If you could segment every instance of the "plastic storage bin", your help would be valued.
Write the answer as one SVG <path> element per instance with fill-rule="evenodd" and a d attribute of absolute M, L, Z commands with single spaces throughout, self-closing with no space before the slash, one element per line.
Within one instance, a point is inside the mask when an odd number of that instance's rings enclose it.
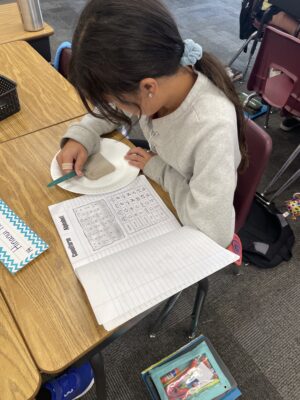
<path fill-rule="evenodd" d="M 16 88 L 17 84 L 11 80 L 1 75 L 0 76 L 0 121 L 17 112 L 20 110 L 20 106 Z"/>

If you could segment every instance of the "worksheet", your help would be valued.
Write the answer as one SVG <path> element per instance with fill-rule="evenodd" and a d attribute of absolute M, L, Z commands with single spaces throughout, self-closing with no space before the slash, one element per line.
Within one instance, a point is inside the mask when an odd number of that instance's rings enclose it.
<path fill-rule="evenodd" d="M 56 227 L 60 235 L 72 265 L 76 268 L 147 240 L 178 228 L 180 224 L 174 216 L 168 209 L 144 176 L 139 176 L 133 183 L 115 192 L 98 195 L 85 195 L 50 206 L 49 209 Z"/>
<path fill-rule="evenodd" d="M 174 215 L 170 212 L 144 176 L 140 176 L 132 183 L 126 187 L 111 193 L 93 196 L 83 196 L 48 207 L 76 274 L 83 286 L 98 322 L 108 330 L 113 329 L 187 287 L 210 275 L 236 260 L 238 256 L 220 246 L 195 228 L 180 225 Z"/>

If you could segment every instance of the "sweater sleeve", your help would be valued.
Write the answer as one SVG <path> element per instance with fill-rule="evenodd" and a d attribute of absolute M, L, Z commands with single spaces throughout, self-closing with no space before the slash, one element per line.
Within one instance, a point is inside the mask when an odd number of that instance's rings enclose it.
<path fill-rule="evenodd" d="M 90 114 L 87 114 L 78 122 L 71 124 L 62 138 L 60 144 L 62 148 L 68 139 L 72 139 L 82 144 L 86 149 L 89 155 L 94 154 L 98 152 L 100 147 L 100 136 L 106 133 L 111 132 L 117 128 L 117 126 L 110 122 L 103 119 L 97 118 Z"/>
<path fill-rule="evenodd" d="M 197 228 L 222 246 L 227 247 L 230 243 L 232 239 L 234 231 L 235 217 L 233 205 L 233 200 L 237 177 L 234 151 L 233 136 L 228 135 L 224 130 L 232 128 L 232 125 L 226 126 L 224 125 L 216 127 L 218 134 L 214 136 L 213 131 L 205 133 L 204 139 L 197 143 L 192 154 L 194 166 L 191 178 L 188 180 L 184 177 L 176 170 L 167 164 L 158 156 L 152 157 L 146 165 L 144 171 L 147 176 L 161 185 L 169 194 L 173 204 L 183 225 L 193 226 Z"/>

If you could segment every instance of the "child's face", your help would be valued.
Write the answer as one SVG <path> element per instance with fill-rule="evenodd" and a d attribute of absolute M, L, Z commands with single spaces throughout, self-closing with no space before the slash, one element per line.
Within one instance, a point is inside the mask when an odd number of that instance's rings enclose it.
<path fill-rule="evenodd" d="M 128 96 L 123 96 L 123 97 L 126 102 L 122 102 L 118 99 L 112 96 L 107 96 L 106 98 L 108 103 L 112 104 L 113 105 L 120 110 L 121 110 L 126 113 L 132 115 L 138 115 L 140 114 L 140 110 L 138 106 L 135 104 L 139 104 L 137 100 L 132 98 L 128 98 Z"/>
<path fill-rule="evenodd" d="M 107 101 L 115 105 L 119 109 L 128 114 L 133 115 L 140 116 L 140 112 L 143 115 L 150 116 L 154 114 L 158 111 L 159 107 L 153 98 L 148 98 L 144 96 L 138 95 L 134 95 L 130 94 L 128 95 L 123 95 L 125 102 L 122 102 L 112 96 L 107 96 Z"/>
<path fill-rule="evenodd" d="M 160 93 L 158 80 L 147 78 L 140 82 L 140 88 L 138 92 L 134 93 L 126 94 L 122 95 L 124 102 L 121 101 L 113 96 L 107 96 L 107 101 L 115 105 L 119 109 L 129 114 L 134 115 L 140 116 L 140 114 L 147 116 L 151 116 L 157 113 L 161 107 L 162 99 Z"/>

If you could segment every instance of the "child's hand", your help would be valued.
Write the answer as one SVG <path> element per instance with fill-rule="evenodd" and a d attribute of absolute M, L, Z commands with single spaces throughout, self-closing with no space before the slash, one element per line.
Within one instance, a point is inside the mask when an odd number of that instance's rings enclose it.
<path fill-rule="evenodd" d="M 83 176 L 82 169 L 88 157 L 87 151 L 84 146 L 75 140 L 69 139 L 59 153 L 56 158 L 59 165 L 63 173 L 64 174 L 68 173 L 74 169 L 78 176 Z"/>
<path fill-rule="evenodd" d="M 139 147 L 135 147 L 131 149 L 130 149 L 126 155 L 125 154 L 125 159 L 128 160 L 129 164 L 143 170 L 146 164 L 155 154 L 155 153 L 146 150 Z"/>

